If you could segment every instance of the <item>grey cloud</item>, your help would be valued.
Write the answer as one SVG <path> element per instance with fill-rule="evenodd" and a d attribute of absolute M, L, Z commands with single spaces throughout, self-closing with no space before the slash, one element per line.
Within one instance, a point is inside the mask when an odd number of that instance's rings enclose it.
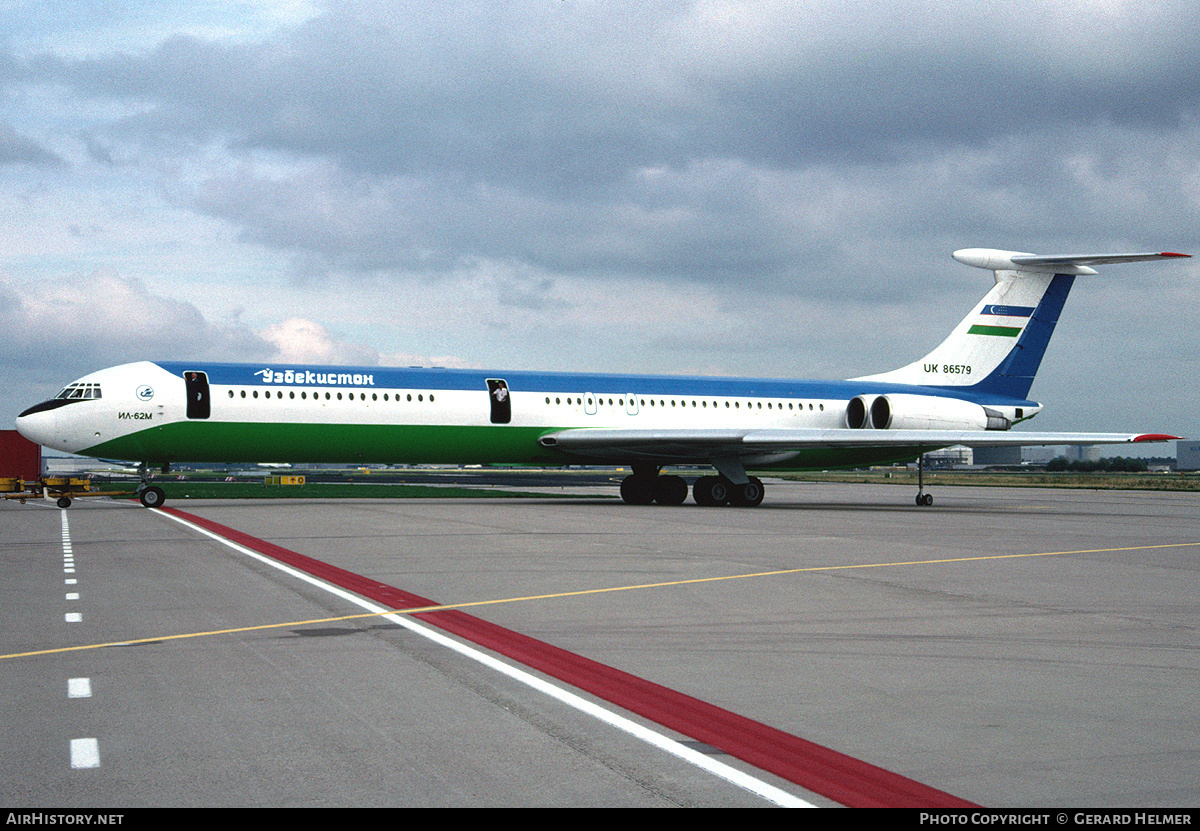
<path fill-rule="evenodd" d="M 736 158 L 752 165 L 788 170 L 821 163 L 880 163 L 1064 124 L 1106 123 L 1169 128 L 1196 114 L 1200 91 L 1200 11 L 1180 20 L 1150 20 L 1120 44 L 1105 43 L 1096 27 L 1075 32 L 1050 12 L 999 22 L 964 10 L 903 7 L 907 18 L 889 17 L 881 23 L 852 11 L 780 12 L 756 22 L 766 43 L 756 43 L 732 21 L 704 19 L 708 4 L 671 4 L 650 12 L 629 3 L 590 13 L 565 3 L 549 9 L 529 4 L 341 4 L 332 11 L 259 44 L 227 44 L 175 36 L 145 56 L 119 55 L 79 62 L 45 56 L 30 62 L 36 76 L 70 84 L 83 94 L 146 101 L 151 107 L 118 125 L 129 140 L 152 142 L 174 134 L 202 140 L 221 135 L 234 146 L 330 158 L 352 175 L 440 177 L 568 198 L 606 197 L 640 167 L 684 168 L 704 159 Z"/>
<path fill-rule="evenodd" d="M 973 301 L 977 284 L 946 257 L 953 248 L 978 245 L 1048 250 L 1156 245 L 1183 247 L 1200 207 L 1197 172 L 1200 12 L 1181 5 L 1171 20 L 1149 13 L 1133 21 L 1074 20 L 1053 1 L 979 11 L 973 4 L 915 3 L 887 9 L 786 4 L 370 3 L 337 3 L 323 16 L 254 44 L 174 37 L 140 56 L 112 55 L 81 61 L 46 55 L 9 66 L 6 75 L 65 85 L 83 97 L 142 106 L 93 130 L 105 143 L 88 145 L 94 159 L 129 158 L 142 147 L 166 170 L 179 159 L 192 166 L 186 183 L 166 172 L 175 204 L 229 221 L 245 240 L 287 253 L 304 281 L 335 275 L 453 274 L 480 260 L 536 275 L 497 294 L 509 308 L 561 311 L 554 280 L 571 276 L 704 283 L 778 304 L 798 296 L 859 302 L 866 321 L 883 306 L 900 319 L 939 293 L 951 305 Z"/>
<path fill-rule="evenodd" d="M 10 124 L 0 124 L 0 165 L 25 164 L 37 167 L 55 167 L 65 164 L 62 158 L 33 141 L 20 135 Z"/>
<path fill-rule="evenodd" d="M 1172 126 L 1197 108 L 1200 84 L 1200 25 L 1121 62 L 1104 62 L 1107 54 L 1071 53 L 1074 44 L 1040 40 L 1034 27 L 989 49 L 994 32 L 981 27 L 960 41 L 944 37 L 931 44 L 913 33 L 936 22 L 918 17 L 888 36 L 821 38 L 807 50 L 802 43 L 769 61 L 751 51 L 742 63 L 690 65 L 691 51 L 663 36 L 672 20 L 663 14 L 642 32 L 610 20 L 591 26 L 565 9 L 559 17 L 488 12 L 491 5 L 444 5 L 448 11 L 385 15 L 330 13 L 261 44 L 221 44 L 176 36 L 145 57 L 118 56 L 74 63 L 46 57 L 37 62 L 44 76 L 66 81 L 85 94 L 144 99 L 155 106 L 124 124 L 130 134 L 226 135 L 240 145 L 335 158 L 349 170 L 374 175 L 458 173 L 471 179 L 558 192 L 609 186 L 640 166 L 681 166 L 697 158 L 730 157 L 784 169 L 816 162 L 903 156 L 908 145 L 975 143 L 1064 122 Z"/>

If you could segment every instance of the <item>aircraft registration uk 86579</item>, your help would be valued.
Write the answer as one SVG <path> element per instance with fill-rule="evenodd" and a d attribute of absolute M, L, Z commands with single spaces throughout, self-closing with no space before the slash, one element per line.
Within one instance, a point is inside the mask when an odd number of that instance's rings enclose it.
<path fill-rule="evenodd" d="M 963 249 L 953 254 L 961 263 L 994 271 L 995 285 L 939 346 L 921 359 L 889 372 L 837 381 L 368 367 L 330 367 L 142 361 L 96 371 L 67 385 L 57 397 L 27 409 L 15 420 L 18 431 L 33 441 L 64 452 L 142 463 L 141 502 L 151 507 L 163 504 L 163 491 L 150 483 L 149 469 L 180 461 L 279 463 L 622 464 L 633 470 L 620 485 L 623 499 L 633 504 L 682 504 L 689 494 L 686 479 L 661 470 L 672 465 L 709 465 L 716 471 L 695 480 L 691 492 L 699 505 L 756 506 L 763 500 L 763 484 L 747 469 L 825 469 L 909 461 L 937 448 L 1141 442 L 1175 438 L 1161 434 L 1051 433 L 1009 429 L 1037 414 L 1043 406 L 1027 397 L 1075 276 L 1096 274 L 1092 266 L 1185 257 L 1174 253 L 1045 256 L 992 249 Z M 932 505 L 931 495 L 918 492 L 917 505 Z"/>

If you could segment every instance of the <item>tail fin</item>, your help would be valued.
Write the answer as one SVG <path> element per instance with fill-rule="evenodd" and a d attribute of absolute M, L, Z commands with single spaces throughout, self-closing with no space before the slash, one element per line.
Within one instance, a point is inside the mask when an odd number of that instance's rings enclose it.
<path fill-rule="evenodd" d="M 1076 276 L 1096 274 L 1091 265 L 1146 261 L 1190 256 L 1168 252 L 1102 255 L 1040 256 L 1026 253 L 991 249 L 965 249 L 954 252 L 953 257 L 964 264 L 995 271 L 995 286 L 940 345 L 922 359 L 893 371 L 854 379 L 964 389 L 1020 399 L 1026 398 Z"/>

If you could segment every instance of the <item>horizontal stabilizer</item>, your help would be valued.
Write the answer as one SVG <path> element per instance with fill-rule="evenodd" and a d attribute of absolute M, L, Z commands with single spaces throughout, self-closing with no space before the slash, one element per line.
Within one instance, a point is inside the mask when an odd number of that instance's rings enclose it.
<path fill-rule="evenodd" d="M 955 251 L 952 256 L 958 261 L 975 267 L 993 270 L 1016 270 L 1061 273 L 1080 275 L 1095 274 L 1089 266 L 1124 263 L 1153 261 L 1168 258 L 1187 258 L 1191 255 L 1172 252 L 1149 252 L 1110 254 L 1080 254 L 1044 256 L 1030 253 L 995 249 L 973 248 Z"/>
<path fill-rule="evenodd" d="M 1134 262 L 1151 261 L 1167 258 L 1188 258 L 1192 255 L 1172 252 L 1158 252 L 1156 253 L 1102 254 L 1047 256 L 1038 256 L 1030 255 L 1013 257 L 1013 262 L 1019 265 L 1049 265 L 1072 264 L 1088 266 Z"/>

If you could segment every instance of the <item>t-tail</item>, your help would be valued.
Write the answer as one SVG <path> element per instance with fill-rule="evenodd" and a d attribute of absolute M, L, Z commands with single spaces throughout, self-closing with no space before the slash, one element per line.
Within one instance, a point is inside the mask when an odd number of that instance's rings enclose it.
<path fill-rule="evenodd" d="M 857 379 L 950 388 L 1020 399 L 1026 398 L 1076 276 L 1097 274 L 1090 266 L 1190 256 L 1171 252 L 1149 253 L 1042 256 L 1022 252 L 973 248 L 953 252 L 954 259 L 965 264 L 994 271 L 996 284 L 940 345 L 921 359 L 896 370 Z"/>

